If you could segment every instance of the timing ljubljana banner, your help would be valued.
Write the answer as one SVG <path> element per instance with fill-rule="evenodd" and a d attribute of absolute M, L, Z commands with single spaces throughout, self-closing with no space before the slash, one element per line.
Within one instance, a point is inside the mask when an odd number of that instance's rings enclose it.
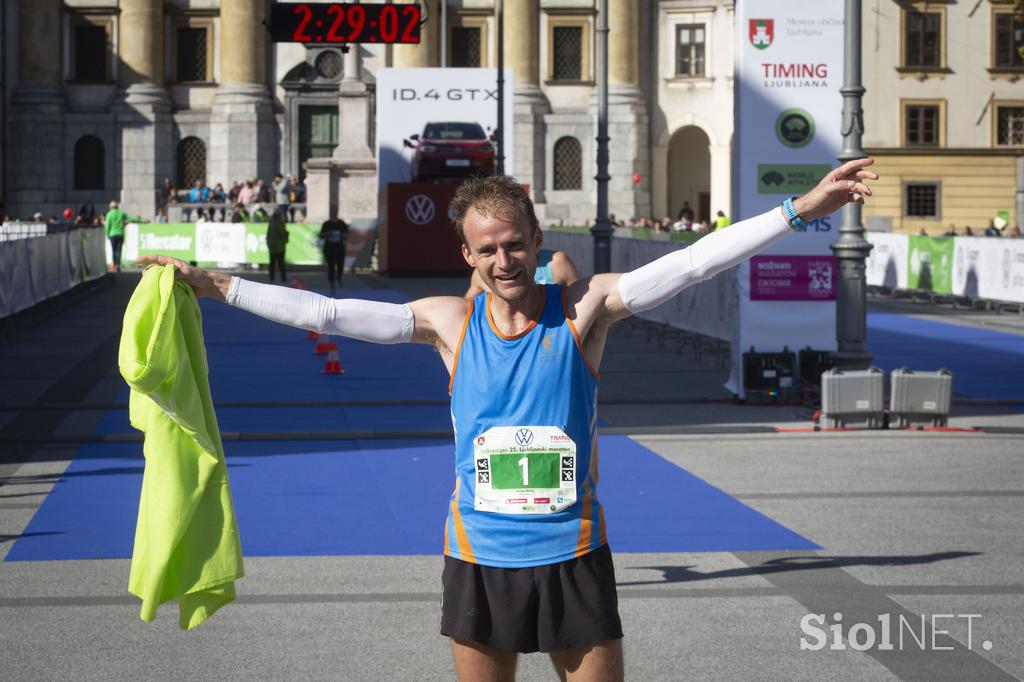
<path fill-rule="evenodd" d="M 385 68 L 378 71 L 376 97 L 378 180 L 380 190 L 390 183 L 423 180 L 415 176 L 416 167 L 433 177 L 469 175 L 475 163 L 494 165 L 494 145 L 487 146 L 497 128 L 497 70 L 480 68 Z M 504 167 L 510 172 L 513 167 L 513 121 L 512 70 L 505 69 L 504 128 Z M 431 130 L 440 130 L 445 140 L 470 146 L 466 154 L 449 154 L 436 145 L 422 144 L 428 124 L 438 124 Z"/>
<path fill-rule="evenodd" d="M 738 0 L 736 4 L 733 214 L 741 220 L 779 207 L 785 198 L 804 194 L 834 166 L 842 146 L 841 131 L 843 60 L 843 0 Z M 744 398 L 742 354 L 753 347 L 759 352 L 783 351 L 784 346 L 795 352 L 808 346 L 816 350 L 836 350 L 835 303 L 839 272 L 829 246 L 838 237 L 839 213 L 810 223 L 808 230 L 789 236 L 737 268 L 738 314 L 732 347 L 732 370 L 727 388 Z"/>

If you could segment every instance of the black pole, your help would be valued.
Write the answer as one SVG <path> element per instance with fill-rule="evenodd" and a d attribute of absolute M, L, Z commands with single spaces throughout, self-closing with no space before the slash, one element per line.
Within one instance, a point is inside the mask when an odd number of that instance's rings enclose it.
<path fill-rule="evenodd" d="M 866 259 L 873 246 L 864 239 L 861 207 L 859 203 L 851 202 L 843 208 L 839 238 L 831 247 L 839 263 L 839 274 L 836 306 L 837 352 L 832 354 L 834 364 L 841 369 L 866 369 L 874 356 L 866 350 Z M 863 122 L 862 97 L 865 91 L 861 83 L 861 0 L 846 0 L 844 34 L 844 84 L 840 91 L 843 97 L 842 131 L 843 147 L 839 160 L 844 162 L 866 156 L 862 147 Z"/>
<path fill-rule="evenodd" d="M 505 137 L 504 124 L 504 32 L 503 9 L 503 0 L 498 0 L 497 33 L 497 86 L 498 90 L 497 99 L 497 129 L 496 144 L 497 148 L 496 165 L 496 172 L 499 176 L 505 174 L 504 162 L 505 158 L 504 151 L 504 141 Z"/>
<path fill-rule="evenodd" d="M 594 274 L 611 272 L 611 237 L 614 231 L 608 216 L 608 182 L 610 178 L 608 171 L 608 126 L 607 121 L 608 99 L 608 0 L 601 0 L 598 21 L 598 87 L 597 174 L 595 178 L 597 185 L 597 214 L 595 224 L 591 229 L 594 242 Z"/>

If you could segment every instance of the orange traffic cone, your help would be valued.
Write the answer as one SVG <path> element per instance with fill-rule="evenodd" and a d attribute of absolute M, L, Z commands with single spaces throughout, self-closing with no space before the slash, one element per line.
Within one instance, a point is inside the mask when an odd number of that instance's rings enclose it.
<path fill-rule="evenodd" d="M 319 340 L 320 335 L 317 332 L 310 330 L 307 336 L 307 340 L 315 341 Z"/>
<path fill-rule="evenodd" d="M 329 335 L 323 335 L 319 337 L 314 353 L 317 355 L 322 355 L 327 353 L 330 351 L 337 351 L 337 346 L 336 342 L 331 341 Z"/>
<path fill-rule="evenodd" d="M 328 351 L 326 362 L 323 371 L 324 374 L 343 374 L 344 370 L 341 365 L 338 352 L 336 348 Z"/>

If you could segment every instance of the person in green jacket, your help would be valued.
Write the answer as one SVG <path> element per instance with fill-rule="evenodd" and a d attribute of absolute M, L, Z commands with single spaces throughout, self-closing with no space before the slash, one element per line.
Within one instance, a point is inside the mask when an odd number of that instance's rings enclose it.
<path fill-rule="evenodd" d="M 269 253 L 269 281 L 274 282 L 275 266 L 279 266 L 282 282 L 287 281 L 285 265 L 285 253 L 289 235 L 287 230 L 283 211 L 276 209 L 269 223 L 266 237 L 266 241 Z"/>
<path fill-rule="evenodd" d="M 108 211 L 104 220 L 105 234 L 110 241 L 113 256 L 113 266 L 117 272 L 121 272 L 121 255 L 124 238 L 125 226 L 126 222 L 134 222 L 138 223 L 145 222 L 140 218 L 130 216 L 119 208 L 117 200 L 110 202 Z"/>
<path fill-rule="evenodd" d="M 714 225 L 715 230 L 723 229 L 731 224 L 730 219 L 725 215 L 723 211 L 719 210 L 717 213 Z"/>

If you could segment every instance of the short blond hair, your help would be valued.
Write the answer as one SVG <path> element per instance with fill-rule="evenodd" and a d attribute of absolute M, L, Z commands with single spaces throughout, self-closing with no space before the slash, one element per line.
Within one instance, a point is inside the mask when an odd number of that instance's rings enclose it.
<path fill-rule="evenodd" d="M 459 186 L 450 204 L 450 214 L 457 234 L 462 244 L 468 245 L 465 238 L 464 227 L 464 220 L 471 208 L 484 216 L 499 216 L 504 219 L 523 220 L 529 224 L 531 237 L 535 236 L 540 227 L 533 204 L 525 188 L 509 176 L 489 176 L 469 179 Z"/>

